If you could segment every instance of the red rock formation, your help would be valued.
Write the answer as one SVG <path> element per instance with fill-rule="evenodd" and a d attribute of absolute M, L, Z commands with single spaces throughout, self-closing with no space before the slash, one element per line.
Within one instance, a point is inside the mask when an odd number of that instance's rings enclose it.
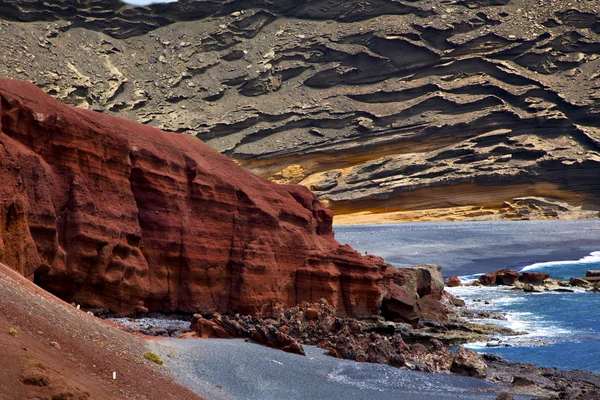
<path fill-rule="evenodd" d="M 463 285 L 458 277 L 459 276 L 451 276 L 451 277 L 445 280 L 444 283 L 446 286 L 451 287 L 459 287 Z"/>
<path fill-rule="evenodd" d="M 503 269 L 498 271 L 490 272 L 480 277 L 478 280 L 480 284 L 487 286 L 501 285 L 514 286 L 515 282 L 521 277 L 520 273 L 514 270 Z"/>
<path fill-rule="evenodd" d="M 0 80 L 0 260 L 46 289 L 69 301 L 122 313 L 138 311 L 236 312 L 254 314 L 265 304 L 290 306 L 323 298 L 336 307 L 340 315 L 369 316 L 378 313 L 384 296 L 392 301 L 401 282 L 385 275 L 387 266 L 380 257 L 362 256 L 348 246 L 341 246 L 335 241 L 331 226 L 332 214 L 304 187 L 277 185 L 248 172 L 193 137 L 168 133 L 126 120 L 66 106 L 52 99 L 34 86 L 20 81 Z M 439 298 L 439 287 L 430 285 L 418 296 L 412 283 L 401 295 L 417 302 L 424 298 Z M 399 272 L 408 276 L 417 272 Z"/>
<path fill-rule="evenodd" d="M 550 277 L 550 274 L 546 273 L 536 272 L 523 272 L 520 278 L 519 277 L 519 281 L 525 284 L 532 284 L 530 285 L 540 286 L 544 285 L 544 281 Z"/>

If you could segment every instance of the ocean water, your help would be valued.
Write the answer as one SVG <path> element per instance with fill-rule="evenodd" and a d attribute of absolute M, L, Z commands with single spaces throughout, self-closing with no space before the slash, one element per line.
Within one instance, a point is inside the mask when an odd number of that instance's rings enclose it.
<path fill-rule="evenodd" d="M 473 309 L 505 313 L 505 320 L 486 320 L 485 322 L 496 323 L 527 334 L 516 336 L 498 336 L 494 341 L 469 344 L 465 347 L 481 352 L 497 354 L 510 360 L 563 369 L 583 369 L 600 373 L 600 294 L 588 292 L 578 289 L 571 293 L 546 292 L 542 293 L 527 293 L 507 287 L 461 287 L 447 289 L 453 294 L 464 299 L 469 307 Z M 523 267 L 521 271 L 549 273 L 552 278 L 569 279 L 574 276 L 583 277 L 588 269 L 600 269 L 600 252 L 594 252 L 580 260 L 536 263 Z M 471 275 L 460 278 L 467 282 L 477 276 Z"/>
<path fill-rule="evenodd" d="M 525 222 L 491 222 L 406 224 L 336 228 L 336 238 L 343 243 L 348 243 L 361 251 L 381 255 L 396 266 L 433 262 L 441 265 L 444 276 L 457 275 L 464 281 L 472 280 L 486 272 L 507 268 L 533 272 L 545 272 L 558 279 L 569 279 L 574 276 L 583 277 L 587 270 L 600 269 L 600 221 L 529 221 Z M 600 373 L 600 293 L 592 293 L 577 289 L 571 293 L 527 293 L 507 287 L 462 287 L 447 289 L 453 294 L 464 299 L 469 308 L 504 314 L 504 319 L 476 320 L 510 327 L 525 334 L 514 336 L 499 336 L 488 342 L 474 343 L 464 346 L 482 353 L 494 353 L 513 361 L 563 369 L 582 369 Z"/>

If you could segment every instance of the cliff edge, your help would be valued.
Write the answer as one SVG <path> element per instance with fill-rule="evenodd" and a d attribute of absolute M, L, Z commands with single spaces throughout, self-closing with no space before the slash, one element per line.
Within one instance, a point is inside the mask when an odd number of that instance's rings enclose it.
<path fill-rule="evenodd" d="M 293 306 L 301 302 L 325 299 L 342 315 L 369 317 L 384 312 L 390 318 L 412 322 L 437 307 L 443 289 L 439 268 L 426 266 L 398 271 L 386 265 L 380 257 L 364 256 L 336 242 L 331 226 L 332 215 L 309 190 L 301 186 L 274 184 L 247 171 L 192 136 L 168 133 L 130 121 L 64 105 L 25 81 L 0 80 L 0 235 L 0 260 L 43 288 L 69 302 L 124 313 L 155 311 L 209 312 L 255 314 L 266 307 Z"/>

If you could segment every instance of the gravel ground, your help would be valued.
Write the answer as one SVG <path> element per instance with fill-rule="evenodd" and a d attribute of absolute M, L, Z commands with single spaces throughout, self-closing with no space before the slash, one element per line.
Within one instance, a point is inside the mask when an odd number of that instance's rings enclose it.
<path fill-rule="evenodd" d="M 360 226 L 335 226 L 336 239 L 341 243 L 347 243 L 359 251 L 382 256 L 388 262 L 398 267 L 405 267 L 420 263 L 433 263 L 442 265 L 444 276 L 483 273 L 509 267 L 521 267 L 535 262 L 548 261 L 577 260 L 594 251 L 600 250 L 600 220 L 564 221 L 554 220 L 550 221 L 504 221 L 482 222 L 420 223 Z"/>
<path fill-rule="evenodd" d="M 242 399 L 281 400 L 307 399 L 318 400 L 354 399 L 385 400 L 477 400 L 496 399 L 498 387 L 488 382 L 472 378 L 438 374 L 427 374 L 393 368 L 385 365 L 362 363 L 336 359 L 325 355 L 322 349 L 305 345 L 306 357 L 286 353 L 239 339 L 201 339 L 195 340 L 165 339 L 153 343 L 154 351 L 162 357 L 175 380 L 208 399 Z"/>

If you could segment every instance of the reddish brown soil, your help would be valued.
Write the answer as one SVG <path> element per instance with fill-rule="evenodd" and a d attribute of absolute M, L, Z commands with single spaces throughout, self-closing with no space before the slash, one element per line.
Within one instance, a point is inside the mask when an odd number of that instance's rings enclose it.
<path fill-rule="evenodd" d="M 161 367 L 144 359 L 143 355 L 146 351 L 143 339 L 121 331 L 84 312 L 80 311 L 34 285 L 0 263 L 0 400 L 33 399 L 64 400 L 96 399 L 200 399 L 196 395 L 176 384 L 161 372 Z M 18 332 L 15 337 L 8 332 L 13 328 Z M 114 370 L 117 374 L 116 380 L 111 379 Z"/>

